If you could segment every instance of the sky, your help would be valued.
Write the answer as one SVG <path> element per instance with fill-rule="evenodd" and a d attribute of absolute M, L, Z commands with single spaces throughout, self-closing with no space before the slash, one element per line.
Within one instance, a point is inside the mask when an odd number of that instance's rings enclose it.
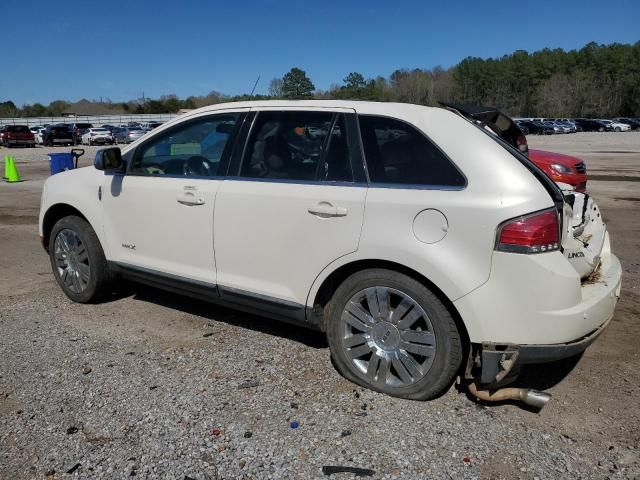
<path fill-rule="evenodd" d="M 47 104 L 52 100 L 107 99 L 124 101 L 141 97 L 156 98 L 164 94 L 175 94 L 182 98 L 217 91 L 228 94 L 249 93 L 260 75 L 256 93 L 267 93 L 270 79 L 282 76 L 294 66 L 305 70 L 317 89 L 327 89 L 355 70 L 366 77 L 385 76 L 400 68 L 450 67 L 466 57 L 498 57 L 522 48 L 530 52 L 544 48 L 579 49 L 587 43 L 634 43 L 640 40 L 640 0 L 593 1 L 587 0 L 537 1 L 376 1 L 324 0 L 320 2 L 263 0 L 258 1 L 154 0 L 109 1 L 41 0 L 0 0 L 0 41 L 3 46 L 0 58 L 0 101 L 11 100 L 19 106 L 36 102 Z"/>

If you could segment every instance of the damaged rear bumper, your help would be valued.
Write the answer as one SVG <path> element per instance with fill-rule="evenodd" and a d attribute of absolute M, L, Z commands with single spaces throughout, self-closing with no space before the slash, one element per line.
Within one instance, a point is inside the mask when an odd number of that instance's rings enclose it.
<path fill-rule="evenodd" d="M 544 345 L 500 345 L 488 343 L 481 344 L 481 363 L 480 384 L 486 384 L 499 383 L 518 367 L 527 364 L 535 364 L 552 362 L 572 357 L 584 352 L 601 334 L 608 327 L 612 317 L 597 329 L 584 337 L 568 343 Z"/>

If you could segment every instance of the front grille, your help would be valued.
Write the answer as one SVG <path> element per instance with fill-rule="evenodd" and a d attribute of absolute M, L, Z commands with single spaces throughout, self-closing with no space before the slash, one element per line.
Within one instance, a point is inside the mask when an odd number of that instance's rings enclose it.
<path fill-rule="evenodd" d="M 582 174 L 586 173 L 586 166 L 584 162 L 579 162 L 581 163 L 577 163 L 575 166 L 577 172 Z"/>

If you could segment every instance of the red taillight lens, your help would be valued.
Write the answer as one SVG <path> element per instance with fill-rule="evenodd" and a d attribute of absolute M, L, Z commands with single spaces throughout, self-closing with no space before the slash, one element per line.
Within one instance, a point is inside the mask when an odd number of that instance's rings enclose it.
<path fill-rule="evenodd" d="M 540 212 L 534 213 L 509 220 L 501 225 L 498 230 L 496 246 L 496 250 L 509 252 L 522 253 L 541 253 L 560 249 L 559 221 L 557 212 L 554 208 Z"/>

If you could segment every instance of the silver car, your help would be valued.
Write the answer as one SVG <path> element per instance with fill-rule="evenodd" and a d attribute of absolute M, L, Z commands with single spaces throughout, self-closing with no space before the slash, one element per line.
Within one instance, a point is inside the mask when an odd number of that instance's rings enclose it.
<path fill-rule="evenodd" d="M 130 143 L 138 139 L 143 136 L 146 132 L 142 129 L 138 128 L 133 128 L 125 127 L 120 129 L 116 132 L 114 132 L 114 141 L 116 144 L 121 143 Z"/>

